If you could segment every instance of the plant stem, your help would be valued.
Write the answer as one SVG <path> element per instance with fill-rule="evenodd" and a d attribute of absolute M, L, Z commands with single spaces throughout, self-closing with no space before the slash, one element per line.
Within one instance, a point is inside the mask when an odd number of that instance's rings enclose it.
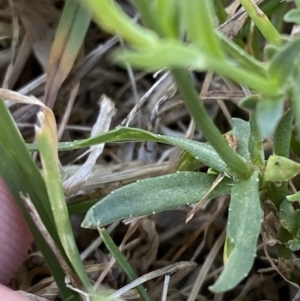
<path fill-rule="evenodd" d="M 251 174 L 251 168 L 249 164 L 232 150 L 215 125 L 203 106 L 202 102 L 193 86 L 187 71 L 183 69 L 172 69 L 171 71 L 177 85 L 184 99 L 188 109 L 196 124 L 210 144 L 212 145 L 234 174 L 236 176 L 239 178 L 249 178 Z"/>
<path fill-rule="evenodd" d="M 228 15 L 223 5 L 220 0 L 214 0 L 214 3 L 216 14 L 220 23 L 224 23 L 226 20 Z"/>
<path fill-rule="evenodd" d="M 261 32 L 267 41 L 272 44 L 278 46 L 280 46 L 281 42 L 280 34 L 272 24 L 266 15 L 260 9 L 255 3 L 253 0 L 240 0 L 240 2 L 252 20 Z"/>

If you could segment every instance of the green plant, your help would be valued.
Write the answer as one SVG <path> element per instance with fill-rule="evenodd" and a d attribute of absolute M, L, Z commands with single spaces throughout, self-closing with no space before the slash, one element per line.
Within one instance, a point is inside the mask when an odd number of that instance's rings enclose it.
<path fill-rule="evenodd" d="M 106 30 L 123 38 L 128 44 L 127 48 L 118 50 L 113 58 L 118 64 L 155 71 L 168 67 L 191 115 L 208 142 L 204 143 L 186 139 L 161 135 L 134 128 L 122 127 L 88 139 L 56 144 L 55 122 L 50 110 L 39 103 L 45 110 L 40 115 L 40 127 L 36 129 L 38 145 L 25 145 L 4 103 L 0 102 L 0 143 L 0 150 L 4 160 L 0 160 L 0 173 L 12 191 L 35 236 L 37 243 L 48 263 L 64 299 L 79 300 L 79 295 L 66 287 L 64 277 L 66 270 L 52 252 L 48 242 L 43 236 L 25 207 L 19 192 L 27 193 L 46 229 L 56 245 L 67 268 L 81 287 L 93 295 L 94 291 L 80 261 L 69 222 L 67 210 L 85 212 L 86 208 L 76 208 L 65 204 L 58 166 L 57 151 L 73 150 L 108 142 L 117 143 L 132 141 L 152 141 L 180 147 L 186 152 L 178 164 L 178 173 L 138 181 L 117 190 L 95 204 L 88 203 L 89 210 L 81 226 L 89 228 L 98 228 L 125 218 L 156 213 L 227 194 L 231 194 L 224 255 L 226 263 L 223 271 L 211 290 L 215 292 L 222 292 L 232 289 L 247 276 L 253 264 L 264 215 L 269 209 L 269 201 L 277 223 L 278 255 L 278 259 L 288 266 L 287 262 L 291 262 L 292 252 L 300 249 L 299 211 L 295 210 L 291 203 L 300 199 L 299 194 L 289 195 L 287 182 L 300 173 L 300 165 L 289 158 L 293 120 L 300 133 L 299 79 L 300 39 L 296 37 L 284 37 L 263 12 L 250 0 L 240 1 L 268 44 L 265 48 L 265 61 L 261 61 L 219 32 L 214 28 L 215 10 L 220 21 L 224 21 L 227 15 L 220 0 L 199 0 L 131 0 L 140 14 L 144 25 L 134 23 L 113 0 L 83 0 L 81 5 L 76 1 L 67 1 L 64 12 L 52 50 L 45 97 L 47 105 L 51 107 L 59 88 L 69 72 L 77 56 L 90 20 L 89 11 L 97 23 Z M 237 144 L 230 146 L 207 113 L 190 77 L 189 69 L 200 71 L 212 71 L 254 91 L 240 102 L 240 106 L 250 111 L 249 122 L 233 118 L 232 134 Z M 105 230 L 101 229 L 100 233 L 109 249 L 133 281 L 136 277 L 126 260 L 113 244 Z M 181 170 L 180 166 L 187 165 L 196 159 L 211 168 L 207 173 Z M 27 150 L 39 150 L 43 166 L 43 177 L 37 168 Z M 273 136 L 273 155 L 265 162 L 263 140 Z M 299 11 L 300 1 L 295 1 L 296 7 L 285 16 L 286 21 L 300 23 Z M 279 4 L 277 0 L 269 0 L 261 4 L 265 11 L 275 11 L 278 18 L 282 17 L 276 8 Z M 284 276 L 293 282 L 299 280 L 299 271 L 290 268 Z M 144 300 L 150 300 L 145 290 L 140 285 L 139 292 Z M 65 44 L 61 44 L 59 38 L 65 36 L 70 37 Z M 259 48 L 258 37 L 252 44 L 253 50 Z M 60 219 L 54 214 L 57 210 L 61 211 Z M 2 90 L 1 97 L 10 98 Z M 297 145 L 299 139 L 294 135 L 293 140 Z M 285 109 L 285 104 L 290 104 L 291 109 Z M 98 296 L 96 300 L 105 298 Z M 242 45 L 242 39 L 237 41 Z"/>
<path fill-rule="evenodd" d="M 175 81 L 196 124 L 203 133 L 209 144 L 158 135 L 139 130 L 127 128 L 120 128 L 100 136 L 76 143 L 73 147 L 81 147 L 102 142 L 143 141 L 155 141 L 180 146 L 198 160 L 213 168 L 214 172 L 226 175 L 220 184 L 215 185 L 216 176 L 195 172 L 185 172 L 139 181 L 117 190 L 92 207 L 87 214 L 82 226 L 90 228 L 102 227 L 114 221 L 128 217 L 155 213 L 189 203 L 197 202 L 204 197 L 214 197 L 218 195 L 231 193 L 225 253 L 226 263 L 223 271 L 217 281 L 210 289 L 215 292 L 222 292 L 232 289 L 249 273 L 256 255 L 256 248 L 264 213 L 266 200 L 272 200 L 279 223 L 278 234 L 282 226 L 293 237 L 283 247 L 287 253 L 299 249 L 299 239 L 297 221 L 297 213 L 286 199 L 287 193 L 287 181 L 299 174 L 299 164 L 287 158 L 289 154 L 293 115 L 298 126 L 300 118 L 298 100 L 299 49 L 300 41 L 297 37 L 283 38 L 267 17 L 253 1 L 240 1 L 269 44 L 268 48 L 269 58 L 266 62 L 258 61 L 221 34 L 216 32 L 214 26 L 214 2 L 220 10 L 219 1 L 180 1 L 164 0 L 150 1 L 142 0 L 133 2 L 139 12 L 146 27 L 133 23 L 115 3 L 109 0 L 102 1 L 84 0 L 85 5 L 93 14 L 94 19 L 103 28 L 112 33 L 117 34 L 129 43 L 129 48 L 118 50 L 113 58 L 120 64 L 130 63 L 133 67 L 155 70 L 169 67 Z M 249 122 L 233 119 L 233 134 L 237 139 L 236 151 L 230 147 L 207 114 L 188 74 L 188 68 L 200 71 L 210 70 L 257 91 L 240 102 L 242 107 L 252 110 Z M 262 145 L 262 140 L 270 137 L 274 133 L 273 155 L 265 162 Z M 298 11 L 288 13 L 287 18 L 295 22 L 299 22 Z M 284 104 L 288 98 L 294 110 L 284 110 Z M 292 221 L 287 222 L 287 216 L 292 215 Z M 181 40 L 186 34 L 187 42 Z M 68 146 L 62 143 L 61 149 Z M 208 157 L 206 149 L 210 148 Z M 173 7 L 170 11 L 165 7 Z"/>

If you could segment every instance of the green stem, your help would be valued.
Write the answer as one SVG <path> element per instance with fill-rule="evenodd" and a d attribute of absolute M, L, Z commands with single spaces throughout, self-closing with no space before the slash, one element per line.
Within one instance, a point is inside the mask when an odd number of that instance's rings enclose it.
<path fill-rule="evenodd" d="M 240 0 L 240 2 L 252 20 L 261 32 L 267 41 L 272 44 L 278 46 L 280 46 L 281 42 L 281 38 L 280 34 L 272 24 L 268 18 L 260 8 L 256 5 L 254 1 L 250 0 Z"/>
<path fill-rule="evenodd" d="M 158 22 L 156 17 L 157 13 L 156 8 L 153 3 L 152 1 L 151 1 L 132 0 L 133 4 L 138 9 L 136 10 L 142 13 L 143 19 L 148 27 L 155 31 L 159 36 L 163 36 L 165 35 L 164 31 L 161 26 L 160 22 Z"/>
<path fill-rule="evenodd" d="M 251 174 L 251 168 L 249 164 L 232 150 L 215 125 L 212 120 L 207 113 L 202 103 L 202 102 L 193 86 L 187 71 L 183 69 L 173 69 L 171 71 L 174 78 L 176 82 L 177 86 L 185 100 L 185 102 L 190 113 L 198 127 L 202 132 L 205 137 L 208 141 L 215 149 L 228 166 L 238 178 L 249 178 Z"/>
<path fill-rule="evenodd" d="M 214 3 L 216 14 L 220 23 L 224 23 L 226 20 L 228 15 L 227 15 L 226 11 L 223 6 L 223 5 L 220 0 L 214 0 Z"/>

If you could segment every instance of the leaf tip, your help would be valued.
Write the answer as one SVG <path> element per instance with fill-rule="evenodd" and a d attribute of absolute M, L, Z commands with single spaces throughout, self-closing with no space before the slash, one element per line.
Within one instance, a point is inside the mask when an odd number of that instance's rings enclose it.
<path fill-rule="evenodd" d="M 87 213 L 84 219 L 81 224 L 81 227 L 83 228 L 92 229 L 90 228 L 95 228 L 94 218 L 93 211 L 93 206 Z"/>

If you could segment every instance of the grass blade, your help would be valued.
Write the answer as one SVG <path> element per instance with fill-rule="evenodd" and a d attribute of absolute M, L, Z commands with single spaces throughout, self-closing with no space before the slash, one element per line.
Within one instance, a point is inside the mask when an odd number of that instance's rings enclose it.
<path fill-rule="evenodd" d="M 137 279 L 137 276 L 130 265 L 125 257 L 119 249 L 115 244 L 111 238 L 108 232 L 103 228 L 104 229 L 99 229 L 99 232 L 103 240 L 103 241 L 110 252 L 122 268 L 131 281 Z M 148 294 L 142 285 L 140 285 L 136 287 L 141 297 L 144 301 L 151 301 L 151 300 Z"/>
<path fill-rule="evenodd" d="M 36 127 L 36 135 L 40 151 L 43 168 L 43 172 L 48 194 L 52 212 L 54 217 L 55 225 L 66 254 L 71 264 L 84 285 L 88 289 L 92 288 L 90 282 L 82 264 L 78 250 L 75 242 L 64 195 L 62 184 L 60 178 L 59 165 L 59 161 L 57 153 L 57 144 L 56 125 L 53 113 L 49 110 L 45 110 L 38 114 L 40 124 L 40 128 Z"/>

